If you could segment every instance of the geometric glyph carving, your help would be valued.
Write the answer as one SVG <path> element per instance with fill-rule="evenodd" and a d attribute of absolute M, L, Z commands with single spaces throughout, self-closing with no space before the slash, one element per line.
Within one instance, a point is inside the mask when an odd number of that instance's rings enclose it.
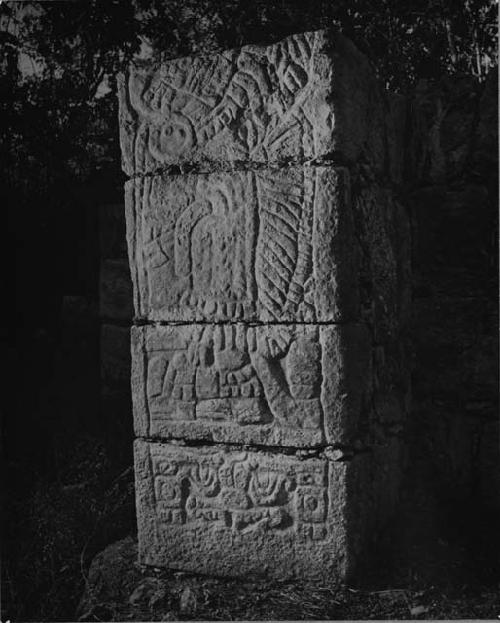
<path fill-rule="evenodd" d="M 344 527 L 345 465 L 320 459 L 300 460 L 294 456 L 248 451 L 235 451 L 220 446 L 191 448 L 138 440 L 135 444 L 135 466 L 141 563 L 222 575 L 264 575 L 284 579 L 291 576 L 327 576 L 333 572 L 343 571 L 346 561 L 343 536 Z"/>
<path fill-rule="evenodd" d="M 128 252 L 133 286 L 135 324 L 132 328 L 132 392 L 135 433 L 135 468 L 140 562 L 154 566 L 220 575 L 286 578 L 346 578 L 363 554 L 362 547 L 395 504 L 400 465 L 400 429 L 407 390 L 401 325 L 407 307 L 402 285 L 408 282 L 407 213 L 393 200 L 389 141 L 390 116 L 367 60 L 340 34 L 324 31 L 294 35 L 271 46 L 250 46 L 214 55 L 133 67 L 119 79 L 120 135 L 124 170 L 131 179 L 125 184 Z"/>
<path fill-rule="evenodd" d="M 153 320 L 194 321 L 255 320 L 264 322 L 285 321 L 335 321 L 352 319 L 357 311 L 358 286 L 357 279 L 358 253 L 349 198 L 349 176 L 343 168 L 297 166 L 279 170 L 267 170 L 176 176 L 154 176 L 128 182 L 126 200 L 129 252 L 134 284 L 136 316 Z"/>

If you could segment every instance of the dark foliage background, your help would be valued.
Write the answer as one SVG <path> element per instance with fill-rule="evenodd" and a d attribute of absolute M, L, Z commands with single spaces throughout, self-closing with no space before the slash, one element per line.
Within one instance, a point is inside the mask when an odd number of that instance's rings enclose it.
<path fill-rule="evenodd" d="M 311 0 L 306 3 L 301 0 L 169 0 L 71 1 L 64 2 L 3 2 L 1 6 L 2 93 L 2 140 L 9 178 L 17 183 L 38 178 L 40 189 L 87 178 L 106 168 L 116 176 L 118 159 L 115 83 L 116 73 L 143 49 L 160 58 L 203 53 L 254 42 L 270 43 L 291 33 L 336 25 L 372 60 L 380 77 L 391 90 L 407 92 L 422 78 L 436 79 L 447 74 L 465 73 L 481 80 L 497 64 L 496 33 L 497 3 L 493 0 L 467 0 L 461 3 L 450 0 Z M 102 81 L 109 87 L 106 93 L 102 88 Z"/>
<path fill-rule="evenodd" d="M 2 426 L 4 466 L 4 551 L 2 607 L 6 618 L 48 620 L 71 618 L 84 584 L 89 558 L 104 546 L 134 531 L 133 487 L 129 453 L 117 453 L 99 406 L 99 347 L 97 307 L 99 258 L 98 209 L 103 204 L 121 203 L 124 177 L 120 168 L 116 90 L 116 73 L 134 58 L 172 58 L 180 55 L 205 53 L 249 43 L 270 43 L 291 33 L 335 25 L 365 52 L 388 89 L 411 95 L 423 79 L 439 85 L 460 76 L 465 86 L 456 96 L 461 103 L 497 70 L 497 3 L 493 0 L 270 0 L 93 0 L 68 2 L 3 2 L 0 6 L 0 86 L 2 198 L 8 214 L 6 237 L 14 245 L 15 283 L 6 284 L 8 321 L 2 328 L 14 399 L 5 411 Z M 489 293 L 495 265 L 495 234 L 482 234 Z M 482 227 L 497 227 L 491 208 Z M 416 285 L 425 289 L 433 276 Z"/>

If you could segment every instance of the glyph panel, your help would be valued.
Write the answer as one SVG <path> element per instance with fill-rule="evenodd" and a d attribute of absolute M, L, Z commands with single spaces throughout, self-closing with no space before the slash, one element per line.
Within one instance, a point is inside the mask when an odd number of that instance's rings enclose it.
<path fill-rule="evenodd" d="M 135 325 L 131 330 L 131 384 L 136 440 L 134 449 L 140 563 L 218 575 L 275 578 L 347 578 L 386 508 L 395 506 L 395 465 L 400 463 L 399 428 L 402 411 L 403 348 L 399 335 L 407 308 L 404 284 L 408 282 L 407 216 L 387 185 L 402 174 L 396 162 L 399 134 L 367 60 L 347 39 L 331 30 L 295 35 L 268 47 L 250 46 L 220 54 L 133 67 L 119 79 L 120 131 L 124 171 L 132 178 L 125 184 L 128 255 L 133 287 Z"/>
<path fill-rule="evenodd" d="M 300 166 L 279 170 L 267 170 L 175 176 L 155 176 L 129 182 L 126 187 L 127 230 L 134 288 L 136 317 L 151 320 L 174 321 L 233 321 L 242 320 L 307 322 L 348 320 L 356 316 L 358 301 L 358 246 L 355 239 L 349 195 L 349 178 L 345 169 Z"/>
<path fill-rule="evenodd" d="M 132 381 L 136 435 L 150 438 L 178 438 L 305 447 L 329 443 L 353 442 L 369 388 L 369 339 L 363 326 L 354 327 L 306 325 L 270 325 L 250 326 L 238 324 L 196 324 L 156 327 L 136 327 L 132 329 Z"/>
<path fill-rule="evenodd" d="M 140 440 L 135 442 L 135 461 L 140 559 L 142 563 L 199 572 L 234 575 L 256 574 L 282 578 L 321 575 L 327 575 L 346 563 L 344 544 L 344 479 L 346 466 L 321 459 L 300 460 L 294 456 L 248 451 L 233 451 L 223 446 L 189 448 L 170 444 L 152 443 Z"/>
<path fill-rule="evenodd" d="M 380 94 L 368 61 L 347 39 L 335 32 L 320 31 L 294 35 L 267 47 L 249 46 L 215 55 L 176 59 L 159 65 L 132 66 L 119 80 L 120 128 L 124 171 L 129 175 L 155 172 L 169 165 L 187 163 L 203 166 L 225 162 L 251 162 L 264 163 L 318 158 L 337 154 L 344 160 L 356 160 L 362 152 L 376 163 L 384 161 L 384 120 Z"/>

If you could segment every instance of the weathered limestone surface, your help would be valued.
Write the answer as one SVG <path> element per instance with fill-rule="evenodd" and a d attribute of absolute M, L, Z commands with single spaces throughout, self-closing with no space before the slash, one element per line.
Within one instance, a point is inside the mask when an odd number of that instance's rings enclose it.
<path fill-rule="evenodd" d="M 304 447 L 325 444 L 353 444 L 362 432 L 362 419 L 371 399 L 371 354 L 369 333 L 365 325 L 320 325 L 310 324 L 250 326 L 239 324 L 193 324 L 157 327 L 145 326 L 132 328 L 133 371 L 132 380 L 136 435 L 144 437 L 203 439 L 223 442 L 280 445 Z"/>
<path fill-rule="evenodd" d="M 150 320 L 197 321 L 245 320 L 306 322 L 347 319 L 359 316 L 358 276 L 359 246 L 355 236 L 349 193 L 349 175 L 345 169 L 300 166 L 281 169 L 193 175 L 148 177 L 128 182 L 126 186 L 126 203 L 130 256 L 134 286 L 136 316 Z"/>
<path fill-rule="evenodd" d="M 155 565 L 164 560 L 168 567 L 224 575 L 262 575 L 277 578 L 343 575 L 348 562 L 346 558 L 345 505 L 346 465 L 313 458 L 303 462 L 294 456 L 250 451 L 232 451 L 223 446 L 190 448 L 138 440 L 135 444 L 135 467 L 138 504 L 140 562 Z"/>
<path fill-rule="evenodd" d="M 305 459 L 276 452 L 233 449 L 225 445 L 190 447 L 137 439 L 134 448 L 139 535 L 139 559 L 141 563 L 216 575 L 269 577 L 275 579 L 316 578 L 328 581 L 351 576 L 363 554 L 363 545 L 375 534 L 381 519 L 385 519 L 396 502 L 394 498 L 401 461 L 399 445 L 393 443 L 351 461 L 332 460 L 326 453 Z"/>
<path fill-rule="evenodd" d="M 248 46 L 216 55 L 177 59 L 160 65 L 132 68 L 120 81 L 120 122 L 123 168 L 128 175 L 154 172 L 166 166 L 187 163 L 224 165 L 237 162 L 263 163 L 315 159 L 334 155 L 347 162 L 368 161 L 379 171 L 386 165 L 385 116 L 387 112 L 370 64 L 351 42 L 335 32 L 319 31 L 291 36 L 272 46 Z"/>
<path fill-rule="evenodd" d="M 132 68 L 120 81 L 120 126 L 124 170 L 132 178 L 125 185 L 128 252 L 133 284 L 136 327 L 132 327 L 132 384 L 140 561 L 147 564 L 224 575 L 262 575 L 278 579 L 305 577 L 345 578 L 354 571 L 366 544 L 396 503 L 403 455 L 400 437 L 408 401 L 408 375 L 401 335 L 409 312 L 409 273 L 408 218 L 394 188 L 402 177 L 402 139 L 406 110 L 405 100 L 384 98 L 367 60 L 340 34 L 324 31 L 295 35 L 269 47 L 250 46 L 216 55 Z"/>

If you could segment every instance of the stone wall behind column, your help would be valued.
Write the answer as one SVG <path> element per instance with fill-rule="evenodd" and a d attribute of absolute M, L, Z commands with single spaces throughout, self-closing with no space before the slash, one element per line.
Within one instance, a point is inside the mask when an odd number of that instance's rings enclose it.
<path fill-rule="evenodd" d="M 475 543 L 479 533 L 487 534 L 486 525 L 496 534 L 500 510 L 500 466 L 498 345 L 498 78 L 493 70 L 482 84 L 467 76 L 448 77 L 435 84 L 421 81 L 416 89 L 407 150 L 410 187 L 408 193 L 412 214 L 414 281 L 414 309 L 412 326 L 415 348 L 413 419 L 413 459 L 421 485 L 450 517 L 448 521 L 460 526 L 459 531 L 469 533 L 468 540 Z M 469 518 L 452 511 L 457 508 L 471 508 Z"/>

